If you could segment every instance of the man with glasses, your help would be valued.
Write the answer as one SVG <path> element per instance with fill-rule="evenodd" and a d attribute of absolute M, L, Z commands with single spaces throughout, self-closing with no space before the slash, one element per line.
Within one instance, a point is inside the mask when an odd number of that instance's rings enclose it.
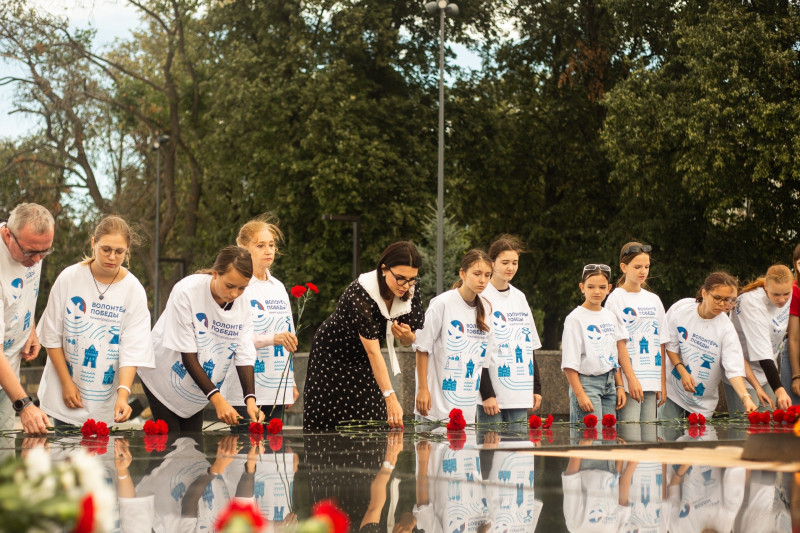
<path fill-rule="evenodd" d="M 49 211 L 38 204 L 23 203 L 13 209 L 6 223 L 0 223 L 0 236 L 3 242 L 0 246 L 0 330 L 4 341 L 0 353 L 0 430 L 14 430 L 14 413 L 19 413 L 24 430 L 30 434 L 47 433 L 48 417 L 32 402 L 19 381 L 20 359 L 33 360 L 40 352 L 40 344 L 36 333 L 34 316 L 41 272 L 41 260 L 51 253 L 54 234 L 54 220 Z"/>

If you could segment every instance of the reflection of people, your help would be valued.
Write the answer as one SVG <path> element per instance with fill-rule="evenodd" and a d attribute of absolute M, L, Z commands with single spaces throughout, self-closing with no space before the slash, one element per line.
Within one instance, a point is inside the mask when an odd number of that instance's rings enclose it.
<path fill-rule="evenodd" d="M 614 314 L 601 306 L 609 290 L 610 280 L 610 267 L 603 264 L 589 264 L 584 267 L 579 287 L 586 300 L 566 317 L 562 337 L 562 367 L 570 386 L 570 421 L 573 425 L 581 422 L 586 415 L 593 414 L 600 420 L 606 414 L 614 414 L 626 404 L 626 397 L 617 368 L 621 365 L 627 377 L 632 400 L 641 401 L 642 388 L 632 370 L 626 347 L 627 334 Z"/>
<path fill-rule="evenodd" d="M 618 531 L 627 521 L 630 514 L 630 506 L 621 504 L 619 492 L 619 474 L 614 461 L 588 460 L 571 456 L 567 467 L 562 476 L 562 483 L 564 498 L 563 508 L 566 528 L 571 532 L 606 531 Z M 580 443 L 590 445 L 592 441 Z"/>
<path fill-rule="evenodd" d="M 510 284 L 518 269 L 520 253 L 524 251 L 522 244 L 514 236 L 504 235 L 494 241 L 490 246 L 488 254 L 492 261 L 493 275 L 483 294 L 491 305 L 497 354 L 491 364 L 483 367 L 480 386 L 482 405 L 477 408 L 477 421 L 481 423 L 514 422 L 525 422 L 528 408 L 537 411 L 542 402 L 541 385 L 534 350 L 541 347 L 532 312 L 523 293 Z"/>
<path fill-rule="evenodd" d="M 667 531 L 715 531 L 728 532 L 732 530 L 736 517 L 743 500 L 745 475 L 745 469 L 740 467 L 728 468 L 720 468 L 695 465 L 667 465 L 667 496 L 663 502 L 662 515 L 667 522 Z"/>
<path fill-rule="evenodd" d="M 742 401 L 747 412 L 755 411 L 756 407 L 746 389 L 744 382 L 744 357 L 735 328 L 725 313 L 727 304 L 734 301 L 738 286 L 737 280 L 725 272 L 714 272 L 707 277 L 696 298 L 687 298 L 674 303 L 667 313 L 666 318 L 669 337 L 667 347 L 668 364 L 666 369 L 668 397 L 660 416 L 664 420 L 686 417 L 690 413 L 699 413 L 710 419 L 717 405 L 719 385 L 723 372 Z"/>
<path fill-rule="evenodd" d="M 248 414 L 252 420 L 261 420 L 263 416 L 256 403 L 254 389 L 254 375 L 255 349 L 252 342 L 252 322 L 248 303 L 240 297 L 248 285 L 253 272 L 250 254 L 246 249 L 229 245 L 219 253 L 212 268 L 184 278 L 174 286 L 164 311 L 151 333 L 156 359 L 156 368 L 140 369 L 139 374 L 154 417 L 166 421 L 171 431 L 184 432 L 201 432 L 203 420 L 203 409 L 209 401 L 215 406 L 218 419 L 230 425 L 237 423 L 239 415 L 219 392 L 230 364 L 235 365 L 243 390 Z"/>
<path fill-rule="evenodd" d="M 650 270 L 650 246 L 637 242 L 628 242 L 622 249 L 620 255 L 620 267 L 622 275 L 605 303 L 605 307 L 616 315 L 626 328 L 628 335 L 626 347 L 634 373 L 639 381 L 643 394 L 641 403 L 628 397 L 624 407 L 617 413 L 618 420 L 628 422 L 655 422 L 657 418 L 657 407 L 666 401 L 666 381 L 663 362 L 665 355 L 666 334 L 665 325 L 665 310 L 659 297 L 648 289 L 646 281 Z M 625 424 L 619 427 L 627 440 L 641 440 L 654 441 L 656 434 L 655 425 Z M 628 389 L 627 381 L 623 374 L 623 385 Z"/>
<path fill-rule="evenodd" d="M 413 512 L 417 520 L 417 528 L 426 531 L 456 531 L 466 533 L 486 530 L 488 523 L 488 502 L 485 496 L 485 486 L 478 482 L 481 478 L 480 452 L 474 445 L 474 433 L 467 434 L 468 445 L 462 449 L 453 449 L 445 442 L 418 441 L 416 445 L 417 468 L 416 475 L 416 503 Z"/>
<path fill-rule="evenodd" d="M 370 498 L 367 508 L 360 525 L 359 531 L 377 533 L 385 531 L 385 526 L 381 527 L 381 518 L 387 497 L 387 487 L 398 459 L 399 454 L 403 448 L 403 433 L 390 432 L 387 436 L 387 442 L 384 460 L 370 486 Z"/>
<path fill-rule="evenodd" d="M 40 345 L 36 332 L 34 315 L 41 271 L 41 260 L 51 253 L 54 234 L 54 220 L 48 210 L 38 204 L 24 203 L 15 207 L 11 212 L 7 223 L 0 224 L 0 233 L 3 243 L 0 247 L 0 330 L 3 342 L 0 353 L 0 430 L 14 429 L 15 422 L 14 413 L 19 413 L 23 428 L 29 435 L 46 433 L 49 421 L 46 415 L 34 405 L 19 381 L 20 359 L 32 360 L 39 354 Z"/>
<path fill-rule="evenodd" d="M 665 489 L 663 481 L 664 467 L 663 463 L 627 461 L 622 469 L 619 481 L 619 505 L 630 508 L 628 520 L 623 531 L 659 531 L 661 519 L 661 511 L 662 499 Z"/>
<path fill-rule="evenodd" d="M 497 447 L 506 444 L 498 440 L 489 446 L 495 449 L 487 449 L 486 440 L 480 455 L 480 466 L 485 486 L 484 491 L 488 507 L 488 520 L 491 525 L 491 531 L 516 532 L 534 532 L 543 507 L 543 501 L 535 499 L 534 486 L 534 474 L 535 456 L 531 452 L 506 450 Z M 518 446 L 520 441 L 509 441 L 509 446 Z"/>
<path fill-rule="evenodd" d="M 240 228 L 236 243 L 250 251 L 253 262 L 253 276 L 242 298 L 248 303 L 253 321 L 254 333 L 253 339 L 257 354 L 254 369 L 256 402 L 268 418 L 283 418 L 284 406 L 292 406 L 298 395 L 292 367 L 289 363 L 289 354 L 297 350 L 297 338 L 293 332 L 295 328 L 293 323 L 290 302 L 284 285 L 270 273 L 270 268 L 278 252 L 276 241 L 282 239 L 282 234 L 275 225 L 256 218 Z M 242 389 L 232 364 L 221 390 L 223 396 L 244 419 L 247 415 Z M 247 423 L 231 428 L 240 431 L 247 431 Z"/>
<path fill-rule="evenodd" d="M 789 304 L 792 288 L 792 273 L 785 265 L 773 265 L 767 271 L 766 275 L 749 284 L 742 289 L 730 317 L 738 335 L 745 358 L 749 362 L 758 384 L 777 405 L 779 409 L 787 409 L 791 404 L 791 399 L 783 386 L 777 364 L 784 341 L 789 317 Z M 724 388 L 729 412 L 742 411 L 743 406 L 732 387 L 723 376 Z M 757 391 L 747 387 L 748 393 L 754 403 L 758 401 Z"/>
<path fill-rule="evenodd" d="M 430 420 L 446 420 L 453 408 L 461 409 L 468 424 L 475 421 L 477 399 L 482 368 L 494 358 L 495 344 L 489 317 L 491 306 L 481 295 L 488 284 L 492 273 L 492 263 L 488 255 L 481 250 L 474 249 L 467 252 L 462 259 L 459 274 L 460 278 L 452 289 L 433 298 L 425 315 L 425 327 L 419 332 L 416 344 L 416 416 Z"/>
<path fill-rule="evenodd" d="M 90 418 L 110 424 L 127 420 L 132 412 L 127 400 L 138 367 L 153 367 L 155 363 L 150 338 L 150 318 L 145 290 L 136 277 L 123 266 L 135 237 L 124 220 L 116 216 L 108 216 L 98 224 L 91 239 L 92 257 L 67 268 L 58 276 L 49 294 L 48 303 L 38 326 L 39 338 L 49 354 L 38 393 L 43 411 L 54 417 L 56 426 L 67 424 L 80 425 Z"/>
<path fill-rule="evenodd" d="M 402 427 L 403 412 L 392 385 L 380 347 L 380 341 L 385 338 L 394 373 L 400 373 L 394 349 L 395 337 L 404 346 L 410 346 L 416 338 L 415 331 L 423 326 L 423 310 L 417 286 L 421 257 L 413 244 L 406 241 L 392 243 L 383 251 L 375 270 L 361 275 L 348 286 L 338 301 L 336 309 L 316 331 L 312 343 L 304 392 L 304 427 L 306 431 L 334 429 L 336 425 L 346 420 L 387 420 L 389 427 Z"/>
<path fill-rule="evenodd" d="M 753 470 L 748 470 L 746 474 L 745 489 L 743 502 L 734 526 L 734 531 L 740 531 L 752 533 L 792 532 L 792 522 L 789 508 L 788 495 L 783 492 L 779 477 L 791 474 Z"/>

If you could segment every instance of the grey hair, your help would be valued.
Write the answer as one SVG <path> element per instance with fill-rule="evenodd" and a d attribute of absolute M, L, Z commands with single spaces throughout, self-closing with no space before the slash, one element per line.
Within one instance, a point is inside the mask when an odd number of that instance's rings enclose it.
<path fill-rule="evenodd" d="M 35 234 L 40 235 L 54 229 L 54 220 L 52 214 L 45 208 L 39 204 L 31 203 L 20 203 L 11 212 L 7 224 L 8 229 L 13 232 L 17 233 L 27 226 L 30 226 L 31 231 Z"/>

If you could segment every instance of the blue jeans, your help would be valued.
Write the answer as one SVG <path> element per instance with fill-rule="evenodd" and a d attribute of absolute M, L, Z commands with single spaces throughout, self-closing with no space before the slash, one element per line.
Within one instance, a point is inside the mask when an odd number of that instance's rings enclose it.
<path fill-rule="evenodd" d="M 677 419 L 681 421 L 687 417 L 689 413 L 683 408 L 677 404 L 668 397 L 664 405 L 663 405 L 659 421 L 672 421 Z"/>
<path fill-rule="evenodd" d="M 481 424 L 496 424 L 505 422 L 510 423 L 516 422 L 527 423 L 527 408 L 501 409 L 499 413 L 495 415 L 487 415 L 484 410 L 482 404 L 477 404 L 477 422 Z"/>
<path fill-rule="evenodd" d="M 644 391 L 644 400 L 640 403 L 634 400 L 628 394 L 625 406 L 621 409 L 617 411 L 617 419 L 621 422 L 628 422 L 630 423 L 618 425 L 620 436 L 625 440 L 629 442 L 638 441 L 655 442 L 657 439 L 657 429 L 655 423 L 658 419 L 657 412 L 657 406 L 658 402 L 655 391 Z"/>
<path fill-rule="evenodd" d="M 614 414 L 616 405 L 616 389 L 614 379 L 614 370 L 600 375 L 593 376 L 578 374 L 582 387 L 592 403 L 594 410 L 593 412 L 583 411 L 580 407 L 573 390 L 570 388 L 569 394 L 570 400 L 570 424 L 578 424 L 582 423 L 585 416 L 591 414 L 597 416 L 599 422 L 602 418 L 604 414 Z"/>
<path fill-rule="evenodd" d="M 792 390 L 792 368 L 789 360 L 788 343 L 788 339 L 784 341 L 784 345 L 780 357 L 781 381 L 786 391 L 790 397 L 793 405 L 797 405 L 800 404 L 800 397 L 794 394 Z"/>
<path fill-rule="evenodd" d="M 732 385 L 723 382 L 723 386 L 729 415 L 733 415 L 736 413 L 743 413 L 745 409 L 743 403 L 736 392 Z M 746 389 L 754 404 L 759 407 L 759 411 L 765 412 L 771 410 L 769 404 L 760 406 L 758 396 L 755 390 L 748 386 L 748 382 Z M 761 386 L 764 390 L 771 398 L 775 403 L 776 399 L 774 392 L 768 384 L 766 384 Z"/>

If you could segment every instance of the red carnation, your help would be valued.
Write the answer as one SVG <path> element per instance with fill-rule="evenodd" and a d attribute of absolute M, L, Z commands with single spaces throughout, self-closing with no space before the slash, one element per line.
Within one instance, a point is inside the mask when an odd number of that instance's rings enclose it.
<path fill-rule="evenodd" d="M 616 428 L 612 427 L 604 427 L 602 431 L 602 436 L 603 440 L 616 440 L 617 438 L 617 433 Z"/>
<path fill-rule="evenodd" d="M 155 422 L 155 426 L 158 434 L 164 435 L 168 434 L 168 429 L 169 431 L 168 424 L 163 420 L 158 420 Z"/>
<path fill-rule="evenodd" d="M 542 430 L 538 429 L 530 429 L 528 433 L 529 435 L 529 440 L 533 443 L 535 444 L 540 443 L 542 436 Z"/>
<path fill-rule="evenodd" d="M 291 290 L 290 292 L 293 297 L 298 298 L 302 297 L 305 293 L 306 293 L 307 289 L 305 286 L 301 285 L 295 285 Z"/>
<path fill-rule="evenodd" d="M 770 423 L 770 419 L 771 417 L 769 412 L 762 412 L 760 415 L 760 420 L 762 424 L 768 424 Z"/>
<path fill-rule="evenodd" d="M 218 515 L 214 525 L 214 531 L 225 531 L 230 523 L 236 519 L 243 520 L 247 525 L 249 531 L 261 531 L 267 524 L 266 520 L 254 501 L 245 500 L 237 498 L 232 498 L 224 509 Z"/>
<path fill-rule="evenodd" d="M 466 443 L 466 433 L 462 430 L 458 430 L 454 431 L 450 430 L 447 433 L 447 437 L 449 444 L 449 446 L 452 450 L 457 451 L 462 449 Z"/>
<path fill-rule="evenodd" d="M 703 414 L 698 413 L 698 423 L 699 425 L 704 426 L 706 423 L 706 419 Z"/>
<path fill-rule="evenodd" d="M 760 413 L 756 411 L 755 411 L 748 413 L 748 420 L 751 425 L 755 425 L 760 423 L 761 421 Z"/>
<path fill-rule="evenodd" d="M 96 434 L 97 430 L 97 426 L 94 419 L 88 419 L 83 425 L 81 429 L 81 433 L 84 437 L 88 437 Z"/>
<path fill-rule="evenodd" d="M 595 428 L 597 425 L 598 421 L 597 417 L 593 414 L 589 414 L 584 417 L 583 420 L 584 425 L 588 428 Z"/>
<path fill-rule="evenodd" d="M 772 412 L 772 419 L 773 421 L 776 425 L 781 423 L 784 422 L 784 415 L 785 415 L 784 411 L 780 409 L 777 409 Z"/>
<path fill-rule="evenodd" d="M 94 502 L 92 493 L 88 493 L 82 500 L 80 504 L 80 515 L 73 529 L 73 533 L 90 533 L 94 530 L 95 522 L 94 512 L 95 510 Z"/>
<path fill-rule="evenodd" d="M 99 437 L 108 436 L 110 432 L 109 428 L 105 422 L 98 422 L 96 425 L 96 432 Z"/>
<path fill-rule="evenodd" d="M 269 439 L 269 443 L 270 449 L 274 452 L 278 452 L 282 448 L 283 444 L 283 435 L 270 435 L 268 441 Z"/>
<path fill-rule="evenodd" d="M 586 440 L 596 440 L 598 437 L 598 433 L 596 428 L 594 427 L 590 427 L 592 428 L 584 429 L 583 432 L 583 439 Z"/>
<path fill-rule="evenodd" d="M 349 529 L 349 519 L 346 513 L 339 508 L 334 500 L 327 499 L 316 503 L 312 508 L 312 516 L 316 518 L 323 518 L 330 522 L 329 533 L 346 533 Z"/>
<path fill-rule="evenodd" d="M 455 408 L 450 411 L 449 416 L 449 421 L 447 425 L 447 431 L 458 431 L 463 430 L 466 426 L 466 422 L 463 416 L 463 412 L 459 409 Z"/>
<path fill-rule="evenodd" d="M 148 434 L 144 436 L 144 443 L 145 451 L 149 453 L 154 451 L 157 452 L 161 452 L 165 450 L 168 439 L 168 435 Z"/>
<path fill-rule="evenodd" d="M 155 422 L 152 420 L 148 420 L 144 423 L 143 430 L 146 435 L 151 435 L 155 434 Z"/>
<path fill-rule="evenodd" d="M 543 423 L 542 428 L 547 429 L 551 427 L 554 419 L 552 414 L 548 414 L 548 415 L 544 422 Z"/>
<path fill-rule="evenodd" d="M 691 426 L 695 426 L 698 425 L 699 419 L 698 414 L 694 413 L 690 413 L 688 417 L 688 421 Z"/>
<path fill-rule="evenodd" d="M 308 289 L 314 293 L 318 294 L 320 292 L 319 291 L 316 285 L 310 282 L 307 282 L 305 285 Z"/>
<path fill-rule="evenodd" d="M 530 429 L 537 429 L 541 427 L 542 425 L 542 421 L 540 417 L 536 415 L 531 415 L 529 418 L 528 425 Z"/>
<path fill-rule="evenodd" d="M 612 414 L 605 414 L 602 419 L 602 423 L 603 427 L 608 428 L 610 428 L 616 425 L 616 417 Z"/>
<path fill-rule="evenodd" d="M 277 418 L 271 419 L 266 428 L 268 433 L 273 434 L 277 434 L 282 431 L 283 425 L 281 420 Z"/>
<path fill-rule="evenodd" d="M 798 418 L 798 413 L 794 405 L 785 411 L 784 416 L 784 422 L 788 424 L 794 423 Z"/>
<path fill-rule="evenodd" d="M 262 424 L 255 422 L 251 422 L 249 427 L 249 431 L 251 435 L 262 435 L 264 431 L 264 427 Z"/>

